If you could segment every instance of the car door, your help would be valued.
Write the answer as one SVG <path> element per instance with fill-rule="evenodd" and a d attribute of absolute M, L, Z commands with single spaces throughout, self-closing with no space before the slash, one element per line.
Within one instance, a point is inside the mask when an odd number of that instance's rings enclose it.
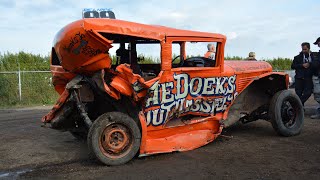
<path fill-rule="evenodd" d="M 225 74 L 222 76 L 219 67 L 181 67 L 179 68 L 174 68 L 169 72 L 163 74 L 158 81 L 157 81 L 150 87 L 148 96 L 146 102 L 145 112 L 148 125 L 156 126 L 165 125 L 171 120 L 178 119 L 190 120 L 195 119 L 200 120 L 209 117 L 216 119 L 222 118 L 223 113 L 231 103 L 234 97 L 236 88 L 236 77 L 231 74 L 229 75 Z"/>
<path fill-rule="evenodd" d="M 158 80 L 149 88 L 144 110 L 147 122 L 147 124 L 155 127 L 168 125 L 172 120 L 171 127 L 172 123 L 179 126 L 179 122 L 184 121 L 184 123 L 192 123 L 191 120 L 201 121 L 201 120 L 209 117 L 215 119 L 222 119 L 223 113 L 231 102 L 233 100 L 236 88 L 236 78 L 233 73 L 223 72 L 221 64 L 217 63 L 213 63 L 213 66 L 209 67 L 204 67 L 204 62 L 202 66 L 196 65 L 193 67 L 181 65 L 178 67 L 172 66 L 174 67 L 163 72 Z M 199 59 L 207 59 L 203 57 L 197 57 Z"/>

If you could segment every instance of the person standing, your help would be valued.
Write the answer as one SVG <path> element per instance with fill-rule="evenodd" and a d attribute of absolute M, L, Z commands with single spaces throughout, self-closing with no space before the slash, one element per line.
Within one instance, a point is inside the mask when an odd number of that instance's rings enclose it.
<path fill-rule="evenodd" d="M 250 52 L 246 60 L 255 61 L 257 61 L 256 58 L 255 52 Z"/>
<path fill-rule="evenodd" d="M 314 71 L 314 75 L 312 79 L 313 81 L 313 87 L 314 85 L 313 91 L 315 102 L 316 100 L 319 104 L 320 106 L 320 50 L 319 53 L 314 53 L 315 60 L 314 65 L 315 70 Z M 318 107 L 315 114 L 310 116 L 313 119 L 320 119 L 320 107 Z M 320 36 L 314 43 L 314 45 L 317 45 L 320 49 Z"/>
<path fill-rule="evenodd" d="M 312 77 L 314 73 L 313 62 L 314 58 L 310 50 L 310 43 L 305 42 L 301 44 L 301 46 L 302 50 L 299 55 L 295 56 L 291 66 L 291 68 L 295 70 L 295 91 L 296 93 L 299 97 L 303 105 L 304 105 L 307 100 L 308 100 L 312 93 L 313 87 Z"/>

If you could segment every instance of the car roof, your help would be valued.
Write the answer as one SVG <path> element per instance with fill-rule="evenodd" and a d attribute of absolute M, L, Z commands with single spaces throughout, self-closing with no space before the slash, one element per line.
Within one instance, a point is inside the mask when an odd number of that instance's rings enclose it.
<path fill-rule="evenodd" d="M 124 35 L 140 37 L 162 41 L 167 37 L 189 37 L 206 38 L 210 38 L 226 40 L 226 36 L 222 35 L 222 34 L 203 32 L 194 31 L 177 29 L 163 26 L 155 25 L 150 25 L 132 22 L 114 19 L 91 18 L 87 19 L 78 20 L 83 22 L 84 29 L 99 32 L 115 34 L 120 34 Z"/>

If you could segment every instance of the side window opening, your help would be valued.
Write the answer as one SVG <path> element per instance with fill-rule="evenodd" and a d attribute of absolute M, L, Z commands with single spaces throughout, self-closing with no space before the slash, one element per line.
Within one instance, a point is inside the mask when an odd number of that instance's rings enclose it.
<path fill-rule="evenodd" d="M 60 66 L 61 64 L 59 59 L 54 48 L 52 48 L 51 55 L 51 65 L 56 65 Z"/>
<path fill-rule="evenodd" d="M 161 58 L 160 56 L 161 52 L 161 48 L 160 43 L 154 43 L 150 44 L 146 43 L 148 44 L 138 44 L 136 45 L 137 57 L 137 63 L 140 68 L 141 72 L 140 72 L 142 77 L 146 80 L 149 80 L 154 78 L 157 77 L 161 70 Z"/>
<path fill-rule="evenodd" d="M 112 60 L 112 68 L 115 69 L 118 65 L 126 63 L 131 65 L 130 66 L 133 71 L 133 73 L 141 75 L 146 81 L 157 77 L 161 70 L 161 46 L 159 41 L 155 40 L 129 36 L 112 34 L 99 33 L 109 40 L 113 41 L 112 47 L 109 51 L 109 54 Z"/>
<path fill-rule="evenodd" d="M 172 43 L 172 68 L 175 68 L 180 66 L 183 62 L 183 61 L 185 58 L 181 50 L 183 49 L 181 49 L 182 45 L 181 47 L 182 42 L 176 42 Z"/>
<path fill-rule="evenodd" d="M 187 58 L 183 59 L 183 62 L 175 60 L 172 64 L 173 69 L 174 68 L 179 67 L 216 67 L 217 52 L 219 44 L 216 42 L 186 42 L 185 45 L 185 49 L 186 57 Z M 184 51 L 180 49 L 177 49 L 176 42 L 173 42 L 172 47 L 173 56 L 177 53 L 179 53 Z M 184 48 L 181 46 L 179 46 L 179 48 Z M 177 62 L 181 62 L 178 65 Z"/>

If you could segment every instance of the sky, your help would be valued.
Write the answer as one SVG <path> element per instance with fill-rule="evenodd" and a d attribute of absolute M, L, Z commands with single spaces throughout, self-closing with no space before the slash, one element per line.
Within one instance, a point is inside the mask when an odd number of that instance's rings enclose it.
<path fill-rule="evenodd" d="M 278 57 L 285 57 L 292 58 L 300 52 L 300 44 L 305 41 L 311 43 L 311 50 L 318 51 L 318 48 L 312 44 L 320 34 L 320 0 L 270 0 L 266 1 L 258 0 L 187 0 L 181 1 L 167 0 L 151 0 L 147 1 L 143 0 L 88 0 L 86 1 L 74 0 L 65 1 L 61 0 L 0 0 L 0 52 L 15 52 L 24 51 L 44 55 L 48 55 L 51 49 L 54 36 L 60 29 L 71 22 L 82 18 L 82 8 L 112 8 L 118 19 L 148 24 L 154 24 L 183 29 L 220 33 L 227 36 L 226 55 L 246 57 L 250 51 L 255 51 L 258 59 Z"/>

